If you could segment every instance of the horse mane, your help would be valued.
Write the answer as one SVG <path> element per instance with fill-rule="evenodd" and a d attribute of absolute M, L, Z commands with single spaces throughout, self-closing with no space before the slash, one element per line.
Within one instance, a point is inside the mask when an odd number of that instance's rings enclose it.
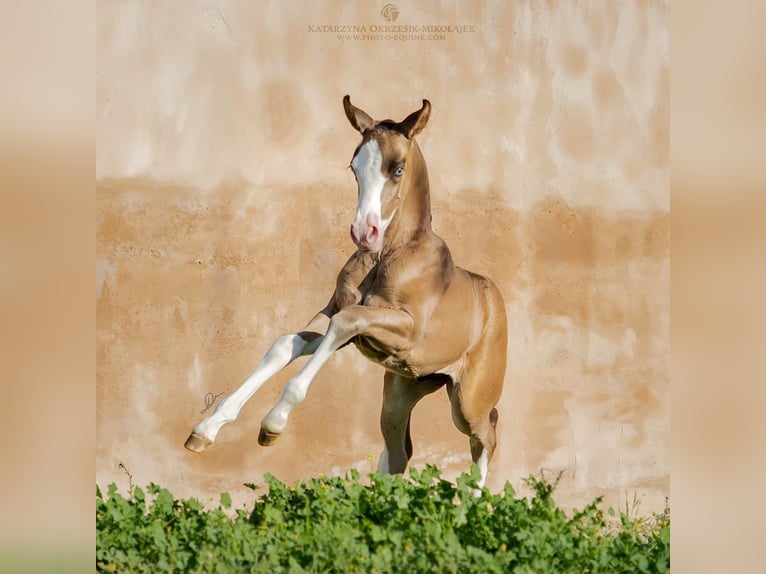
<path fill-rule="evenodd" d="M 390 119 L 386 119 L 376 123 L 375 128 L 381 128 L 388 129 L 392 131 L 395 131 L 401 134 L 407 136 L 402 129 L 399 122 L 396 122 Z"/>

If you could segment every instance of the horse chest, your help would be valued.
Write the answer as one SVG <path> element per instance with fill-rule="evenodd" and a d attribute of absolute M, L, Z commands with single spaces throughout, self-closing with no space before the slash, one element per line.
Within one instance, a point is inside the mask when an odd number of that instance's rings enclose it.
<path fill-rule="evenodd" d="M 407 356 L 400 356 L 381 346 L 378 341 L 372 338 L 363 336 L 357 336 L 352 340 L 355 346 L 363 356 L 389 370 L 408 377 L 417 377 L 421 374 L 415 365 L 411 364 Z"/>
<path fill-rule="evenodd" d="M 389 267 L 383 262 L 373 259 L 369 256 L 358 257 L 354 256 L 347 264 L 338 276 L 336 283 L 336 302 L 339 309 L 352 305 L 360 305 L 372 307 L 381 307 L 390 306 L 390 301 L 395 300 L 396 294 L 395 283 L 392 279 Z"/>

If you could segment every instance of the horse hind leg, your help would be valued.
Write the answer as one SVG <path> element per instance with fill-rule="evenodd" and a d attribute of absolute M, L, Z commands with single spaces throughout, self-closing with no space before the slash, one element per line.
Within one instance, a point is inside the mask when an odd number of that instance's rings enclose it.
<path fill-rule="evenodd" d="M 466 355 L 464 364 L 457 381 L 447 386 L 452 408 L 453 421 L 459 430 L 469 436 L 469 440 L 472 460 L 479 468 L 481 476 L 478 485 L 482 489 L 486 482 L 489 464 L 495 451 L 497 443 L 496 427 L 498 419 L 498 413 L 496 407 L 502 393 L 506 369 L 507 323 L 504 305 L 501 294 L 489 280 L 476 278 L 484 294 L 483 303 L 484 328 L 480 339 Z"/>
<path fill-rule="evenodd" d="M 486 483 L 489 464 L 495 451 L 497 443 L 496 427 L 499 413 L 495 407 L 501 394 L 504 369 L 504 363 L 501 369 L 477 369 L 466 368 L 458 381 L 448 383 L 447 389 L 451 404 L 453 421 L 458 430 L 468 436 L 472 461 L 478 466 L 480 473 L 479 488 L 483 488 Z"/>

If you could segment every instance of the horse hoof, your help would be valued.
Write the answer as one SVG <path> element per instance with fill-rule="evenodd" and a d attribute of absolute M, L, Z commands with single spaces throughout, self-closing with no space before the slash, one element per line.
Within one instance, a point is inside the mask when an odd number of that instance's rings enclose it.
<path fill-rule="evenodd" d="M 273 433 L 261 428 L 259 433 L 258 440 L 259 445 L 264 446 L 271 446 L 276 442 L 280 435 L 279 433 Z"/>
<path fill-rule="evenodd" d="M 190 451 L 197 453 L 203 452 L 206 448 L 212 444 L 212 441 L 196 433 L 192 432 L 187 439 L 184 445 L 184 447 Z"/>

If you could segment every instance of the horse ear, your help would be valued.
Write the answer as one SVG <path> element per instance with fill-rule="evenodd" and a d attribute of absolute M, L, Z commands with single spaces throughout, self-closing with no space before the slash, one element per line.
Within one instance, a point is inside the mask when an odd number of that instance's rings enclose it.
<path fill-rule="evenodd" d="M 367 113 L 351 104 L 349 95 L 346 95 L 343 100 L 344 111 L 350 123 L 356 130 L 363 134 L 365 131 L 373 126 L 375 122 Z"/>
<path fill-rule="evenodd" d="M 408 139 L 412 138 L 425 128 L 430 115 L 431 105 L 428 100 L 424 99 L 421 109 L 411 114 L 398 125 L 401 131 Z"/>

